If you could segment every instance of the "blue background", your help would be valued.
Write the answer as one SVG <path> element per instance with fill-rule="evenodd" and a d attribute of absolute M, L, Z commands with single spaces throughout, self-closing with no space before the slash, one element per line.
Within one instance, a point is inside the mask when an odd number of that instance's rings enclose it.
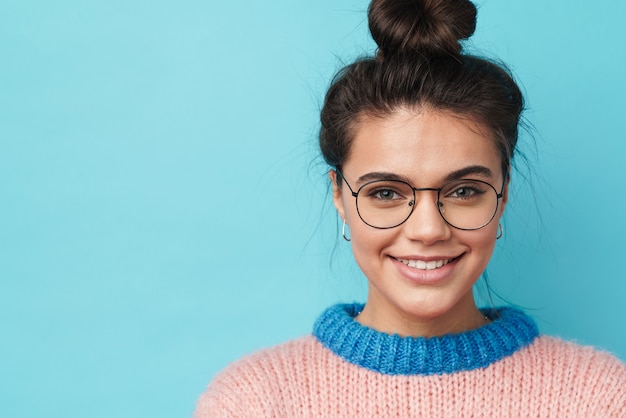
<path fill-rule="evenodd" d="M 366 1 L 342 0 L 243 2 L 135 0 L 0 0 L 0 415 L 15 417 L 163 417 L 190 416 L 197 398 L 215 373 L 243 354 L 308 333 L 320 310 L 337 301 L 363 300 L 366 284 L 339 233 L 337 219 L 329 199 L 326 170 L 316 153 L 319 108 L 331 75 L 344 63 L 373 50 L 366 23 Z M 625 2 L 605 0 L 595 2 L 483 0 L 480 4 L 478 28 L 468 47 L 507 62 L 524 85 L 535 134 L 521 139 L 531 168 L 518 161 L 505 228 L 489 271 L 491 286 L 509 302 L 522 306 L 535 317 L 544 332 L 602 347 L 626 360 L 626 277 L 623 266 L 626 231 L 624 100 L 626 96 Z"/>

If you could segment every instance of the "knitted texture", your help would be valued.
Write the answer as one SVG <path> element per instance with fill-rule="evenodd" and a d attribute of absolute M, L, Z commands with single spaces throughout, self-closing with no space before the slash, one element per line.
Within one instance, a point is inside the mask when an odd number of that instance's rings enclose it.
<path fill-rule="evenodd" d="M 313 335 L 328 348 L 339 356 L 352 363 L 385 374 L 434 374 L 449 373 L 485 367 L 531 343 L 538 335 L 538 330 L 533 320 L 522 312 L 511 308 L 502 308 L 498 310 L 484 312 L 493 322 L 476 330 L 463 333 L 432 338 L 418 338 L 404 337 L 378 332 L 359 323 L 353 319 L 363 308 L 359 303 L 332 306 L 322 314 L 314 326 Z"/>
<path fill-rule="evenodd" d="M 315 325 L 315 334 L 246 357 L 233 364 L 218 375 L 198 401 L 195 417 L 338 417 L 622 417 L 626 417 L 626 366 L 608 353 L 545 336 L 535 338 L 533 333 L 534 323 L 520 312 L 500 310 L 499 315 L 487 328 L 504 324 L 513 333 L 494 345 L 503 350 L 486 356 L 492 360 L 485 368 L 480 365 L 480 348 L 462 349 L 470 360 L 460 363 L 454 368 L 440 366 L 446 359 L 441 350 L 450 344 L 427 345 L 429 353 L 424 353 L 421 344 L 399 345 L 402 354 L 418 358 L 433 357 L 437 361 L 418 360 L 420 372 L 416 373 L 411 361 L 388 362 L 376 359 L 376 351 L 372 350 L 360 366 L 362 349 L 348 350 L 349 356 L 339 355 L 325 345 L 330 342 L 350 340 L 353 347 L 369 346 L 368 333 L 361 329 L 361 336 L 350 336 L 354 324 L 326 329 L 328 310 Z M 355 315 L 349 306 L 331 308 L 330 316 Z M 388 358 L 390 346 L 379 346 L 378 358 Z M 501 335 L 497 333 L 491 338 L 474 340 L 490 346 Z M 374 339 L 393 337 L 386 335 L 374 335 Z M 473 340 L 474 335 L 457 334 Z M 505 349 L 511 342 L 517 346 L 509 349 Z M 484 332 L 484 327 L 469 334 Z M 408 369 L 411 373 L 398 373 Z"/>

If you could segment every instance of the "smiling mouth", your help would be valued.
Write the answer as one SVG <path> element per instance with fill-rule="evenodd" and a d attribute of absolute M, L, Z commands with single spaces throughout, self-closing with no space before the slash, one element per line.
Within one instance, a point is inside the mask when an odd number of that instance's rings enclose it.
<path fill-rule="evenodd" d="M 460 257 L 457 257 L 449 259 L 435 260 L 430 261 L 416 260 L 401 259 L 393 257 L 396 260 L 408 266 L 409 267 L 414 268 L 420 270 L 432 270 L 440 268 L 453 261 L 454 261 Z"/>

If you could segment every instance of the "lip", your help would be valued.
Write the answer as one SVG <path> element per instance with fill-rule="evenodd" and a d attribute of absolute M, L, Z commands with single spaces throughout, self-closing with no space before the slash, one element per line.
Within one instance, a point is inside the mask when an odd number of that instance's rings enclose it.
<path fill-rule="evenodd" d="M 432 285 L 444 282 L 450 277 L 463 254 L 453 257 L 438 256 L 428 257 L 397 257 L 389 256 L 390 259 L 400 274 L 409 281 L 416 284 Z M 441 262 L 434 268 L 432 268 L 434 262 Z M 415 268 L 415 264 L 425 268 Z M 426 266 L 429 262 L 431 266 Z"/>

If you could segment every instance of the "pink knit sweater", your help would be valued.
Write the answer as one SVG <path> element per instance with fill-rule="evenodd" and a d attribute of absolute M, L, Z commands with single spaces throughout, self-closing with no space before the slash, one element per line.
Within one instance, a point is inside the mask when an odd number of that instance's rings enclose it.
<path fill-rule="evenodd" d="M 233 364 L 218 375 L 198 401 L 195 417 L 496 417 L 626 417 L 626 366 L 610 354 L 550 337 L 531 337 L 531 342 L 487 366 L 449 373 L 387 374 L 353 363 L 353 357 L 343 358 L 317 336 L 308 336 L 249 356 Z M 390 349 L 388 345 L 376 350 L 381 353 Z M 449 355 L 437 361 L 454 361 Z M 342 338 L 348 332 L 343 327 Z"/>

